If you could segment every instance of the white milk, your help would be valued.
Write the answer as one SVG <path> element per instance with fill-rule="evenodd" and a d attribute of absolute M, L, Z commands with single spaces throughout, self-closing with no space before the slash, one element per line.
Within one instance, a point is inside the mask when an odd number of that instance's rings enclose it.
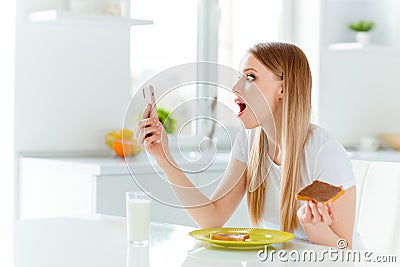
<path fill-rule="evenodd" d="M 126 202 L 127 224 L 128 241 L 131 243 L 138 243 L 149 240 L 149 235 L 150 213 L 150 207 L 151 201 L 147 199 L 128 199 Z"/>

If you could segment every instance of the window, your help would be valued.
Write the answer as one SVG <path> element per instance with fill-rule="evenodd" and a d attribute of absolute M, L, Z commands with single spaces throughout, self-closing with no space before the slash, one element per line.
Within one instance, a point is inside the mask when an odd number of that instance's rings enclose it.
<path fill-rule="evenodd" d="M 281 21 L 282 5 L 282 1 L 276 0 L 250 0 L 242 1 L 220 0 L 219 3 L 221 12 L 220 13 L 219 37 L 218 46 L 218 63 L 232 67 L 234 69 L 239 70 L 240 60 L 251 46 L 256 43 L 272 41 L 279 41 L 282 35 L 281 33 L 282 25 Z M 228 107 L 230 107 L 234 110 L 236 107 L 233 101 L 235 97 L 225 90 L 218 90 L 218 100 Z M 237 119 L 226 110 L 218 112 L 220 119 L 224 121 L 227 126 L 232 126 L 237 125 Z"/>
<path fill-rule="evenodd" d="M 143 83 L 154 75 L 174 66 L 197 61 L 197 55 L 198 10 L 198 0 L 172 0 L 166 1 L 160 0 L 132 1 L 131 8 L 131 16 L 135 18 L 149 19 L 154 21 L 153 25 L 145 26 L 132 27 L 131 32 L 131 57 L 132 87 L 133 91 L 137 90 Z M 195 99 L 196 95 L 195 85 L 189 85 L 180 87 L 161 101 L 160 105 L 167 109 L 172 110 L 178 107 L 175 105 L 189 99 Z M 195 114 L 195 109 L 184 104 L 178 111 L 173 113 L 176 120 L 178 129 L 182 126 L 182 122 L 186 121 Z M 185 132 L 190 134 L 192 129 L 185 126 Z M 170 79 L 179 81 L 179 77 L 172 77 L 171 75 Z"/>

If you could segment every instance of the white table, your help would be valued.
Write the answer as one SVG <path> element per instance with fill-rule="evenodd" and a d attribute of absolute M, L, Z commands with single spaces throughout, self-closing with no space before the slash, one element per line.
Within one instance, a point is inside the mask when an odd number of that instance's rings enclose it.
<path fill-rule="evenodd" d="M 104 266 L 111 267 L 147 267 L 182 266 L 186 267 L 203 266 L 216 266 L 220 267 L 229 266 L 295 266 L 307 266 L 311 263 L 280 262 L 276 259 L 272 262 L 263 262 L 258 259 L 256 250 L 227 250 L 214 247 L 207 243 L 194 240 L 187 234 L 195 228 L 176 225 L 151 223 L 150 247 L 144 248 L 139 248 L 127 245 L 126 236 L 126 220 L 121 217 L 99 215 L 91 218 L 57 218 L 24 220 L 16 222 L 15 229 L 15 259 L 17 267 L 61 267 L 65 266 L 72 267 L 100 267 Z M 288 251 L 295 249 L 299 251 L 307 249 L 312 249 L 319 253 L 327 247 L 310 244 L 298 241 L 290 241 Z M 281 249 L 280 245 L 274 245 L 276 251 Z M 345 266 L 355 266 L 351 263 Z M 323 266 L 331 265 L 327 262 Z M 336 262 L 331 266 L 338 266 Z"/>

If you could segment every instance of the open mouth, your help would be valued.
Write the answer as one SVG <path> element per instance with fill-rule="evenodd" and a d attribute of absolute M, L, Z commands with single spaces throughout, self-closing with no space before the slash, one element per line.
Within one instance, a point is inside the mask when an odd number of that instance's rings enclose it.
<path fill-rule="evenodd" d="M 235 101 L 235 103 L 239 106 L 239 110 L 240 109 L 238 114 L 237 115 L 237 116 L 241 116 L 245 111 L 246 109 L 246 105 L 240 98 L 236 98 Z"/>

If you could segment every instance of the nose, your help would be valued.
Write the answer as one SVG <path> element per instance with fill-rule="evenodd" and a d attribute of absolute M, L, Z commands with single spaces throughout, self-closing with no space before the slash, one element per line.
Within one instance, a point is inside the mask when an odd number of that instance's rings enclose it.
<path fill-rule="evenodd" d="M 244 83 L 245 80 L 243 75 L 241 73 L 239 77 L 239 78 L 235 84 L 234 85 L 232 89 L 233 93 L 239 94 L 241 93 L 243 89 Z"/>

